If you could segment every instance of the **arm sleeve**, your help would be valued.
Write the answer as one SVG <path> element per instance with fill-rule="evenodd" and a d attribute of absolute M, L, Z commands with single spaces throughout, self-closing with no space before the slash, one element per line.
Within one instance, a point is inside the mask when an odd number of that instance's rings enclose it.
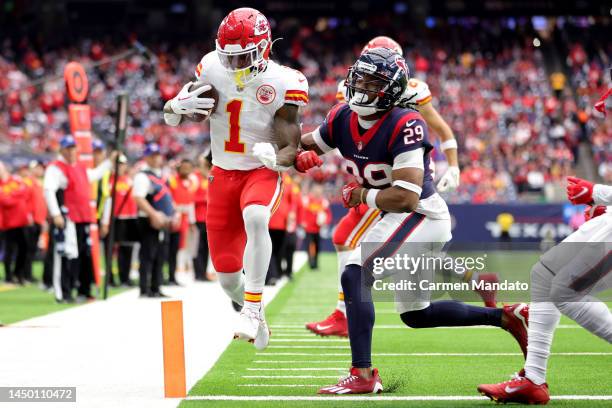
<path fill-rule="evenodd" d="M 284 104 L 290 104 L 302 107 L 306 106 L 309 101 L 308 90 L 309 90 L 307 78 L 299 71 L 289 69 L 285 86 L 285 89 L 283 98 Z"/>
<path fill-rule="evenodd" d="M 56 195 L 57 191 L 66 185 L 67 181 L 62 171 L 57 166 L 51 165 L 45 171 L 43 182 L 43 191 L 49 214 L 52 218 L 61 214 L 59 204 Z"/>
<path fill-rule="evenodd" d="M 150 185 L 150 181 L 146 174 L 141 172 L 136 174 L 134 178 L 134 182 L 133 187 L 132 194 L 134 198 L 145 198 L 149 191 Z"/>
<path fill-rule="evenodd" d="M 596 184 L 593 188 L 593 193 L 592 195 L 594 203 L 598 205 L 612 205 L 612 186 L 605 185 L 601 184 Z"/>
<path fill-rule="evenodd" d="M 105 173 L 111 171 L 112 167 L 110 160 L 105 160 L 96 167 L 92 169 L 87 169 L 87 174 L 89 182 L 97 181 L 103 178 Z"/>

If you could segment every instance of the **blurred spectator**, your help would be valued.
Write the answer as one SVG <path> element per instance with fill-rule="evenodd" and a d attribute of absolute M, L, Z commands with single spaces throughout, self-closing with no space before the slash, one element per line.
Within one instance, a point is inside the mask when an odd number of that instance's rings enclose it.
<path fill-rule="evenodd" d="M 323 196 L 323 190 L 322 186 L 318 184 L 314 184 L 308 194 L 303 196 L 302 213 L 300 217 L 303 228 L 306 234 L 306 244 L 309 260 L 309 265 L 311 270 L 318 270 L 318 260 L 320 244 L 320 236 L 321 228 L 331 222 L 331 212 L 329 203 Z"/>

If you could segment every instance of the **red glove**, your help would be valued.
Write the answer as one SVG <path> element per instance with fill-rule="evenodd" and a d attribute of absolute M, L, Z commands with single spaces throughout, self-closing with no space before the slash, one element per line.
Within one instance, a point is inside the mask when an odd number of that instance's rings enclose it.
<path fill-rule="evenodd" d="M 345 208 L 350 208 L 356 206 L 356 205 L 351 206 L 350 203 L 352 195 L 353 190 L 354 190 L 361 187 L 357 182 L 352 182 L 350 183 L 345 185 L 342 189 L 342 198 L 343 204 Z"/>
<path fill-rule="evenodd" d="M 567 194 L 569 201 L 573 204 L 590 204 L 594 201 L 592 197 L 594 184 L 588 181 L 579 178 L 573 177 L 567 177 L 568 183 L 567 190 Z"/>
<path fill-rule="evenodd" d="M 313 151 L 302 151 L 297 154 L 296 157 L 294 166 L 297 171 L 303 173 L 310 169 L 315 167 L 319 167 L 323 162 L 319 156 Z"/>
<path fill-rule="evenodd" d="M 590 219 L 595 218 L 605 213 L 606 211 L 606 206 L 599 205 L 597 206 L 587 206 L 584 213 L 585 219 L 585 221 L 589 221 Z"/>

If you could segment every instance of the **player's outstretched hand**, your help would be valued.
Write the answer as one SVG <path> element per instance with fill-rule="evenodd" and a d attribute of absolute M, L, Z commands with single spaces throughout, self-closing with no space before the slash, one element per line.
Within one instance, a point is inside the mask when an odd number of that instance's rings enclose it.
<path fill-rule="evenodd" d="M 594 184 L 586 180 L 574 177 L 567 177 L 568 185 L 566 190 L 569 201 L 573 204 L 592 204 L 593 200 L 592 196 Z"/>
<path fill-rule="evenodd" d="M 301 151 L 296 156 L 294 168 L 298 171 L 303 173 L 310 169 L 315 167 L 319 167 L 323 162 L 321 158 L 313 151 Z"/>
<path fill-rule="evenodd" d="M 460 171 L 458 167 L 454 166 L 449 166 L 447 170 L 440 179 L 437 185 L 437 188 L 439 192 L 453 191 L 456 190 L 460 183 Z"/>
<path fill-rule="evenodd" d="M 361 202 L 359 195 L 354 193 L 359 193 L 361 188 L 359 184 L 355 182 L 350 183 L 345 185 L 342 189 L 342 198 L 343 204 L 345 208 L 350 208 L 358 206 Z"/>
<path fill-rule="evenodd" d="M 170 101 L 170 105 L 173 112 L 177 114 L 191 114 L 198 113 L 204 115 L 208 115 L 216 102 L 213 98 L 200 98 L 199 95 L 211 89 L 211 86 L 207 84 L 197 88 L 192 91 L 189 90 L 193 84 L 193 82 L 188 82 L 181 90 L 177 96 Z"/>
<path fill-rule="evenodd" d="M 593 206 L 589 206 L 591 205 L 587 206 L 584 212 L 585 220 L 585 221 L 589 221 L 590 219 L 595 218 L 605 213 L 606 211 L 606 206 L 601 205 Z"/>

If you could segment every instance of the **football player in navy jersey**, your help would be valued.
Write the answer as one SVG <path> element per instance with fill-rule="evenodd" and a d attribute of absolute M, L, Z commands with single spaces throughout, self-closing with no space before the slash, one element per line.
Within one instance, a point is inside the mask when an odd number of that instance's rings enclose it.
<path fill-rule="evenodd" d="M 408 69 L 402 56 L 387 48 L 376 48 L 363 53 L 349 70 L 346 82 L 348 103 L 338 104 L 329 113 L 323 124 L 313 132 L 302 136 L 302 146 L 306 151 L 299 154 L 296 160 L 296 168 L 302 172 L 321 163 L 314 153 L 323 154 L 337 148 L 347 161 L 348 170 L 357 180 L 343 187 L 342 198 L 345 206 L 352 207 L 365 203 L 370 207 L 382 210 L 386 214 L 366 235 L 361 244 L 373 249 L 363 265 L 360 247 L 351 252 L 341 279 L 345 300 L 352 357 L 352 365 L 349 375 L 334 385 L 321 388 L 319 394 L 347 394 L 374 393 L 382 391 L 382 383 L 377 369 L 371 369 L 371 345 L 374 322 L 374 307 L 370 290 L 375 278 L 368 272 L 368 265 L 374 257 L 385 257 L 395 253 L 403 243 L 411 243 L 402 249 L 414 257 L 423 254 L 423 246 L 413 243 L 434 243 L 439 251 L 451 238 L 451 223 L 447 205 L 435 190 L 429 163 L 432 146 L 429 142 L 426 123 L 417 111 L 396 106 L 408 82 Z M 498 308 L 477 307 L 454 301 L 440 301 L 432 302 L 403 293 L 395 292 L 396 309 L 406 325 L 415 328 L 446 326 L 490 325 L 503 328 L 513 335 L 525 353 L 528 310 L 526 305 L 520 304 Z"/>

